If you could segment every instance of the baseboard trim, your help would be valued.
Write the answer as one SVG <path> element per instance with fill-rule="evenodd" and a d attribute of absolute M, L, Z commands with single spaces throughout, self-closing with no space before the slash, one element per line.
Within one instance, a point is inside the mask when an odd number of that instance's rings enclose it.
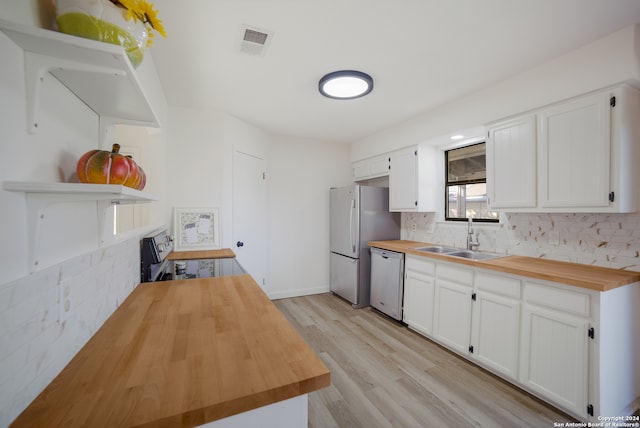
<path fill-rule="evenodd" d="M 288 290 L 286 291 L 271 292 L 267 293 L 271 300 L 275 300 L 287 298 L 298 297 L 309 295 L 327 293 L 330 291 L 329 286 L 324 287 L 318 287 L 303 289 Z"/>

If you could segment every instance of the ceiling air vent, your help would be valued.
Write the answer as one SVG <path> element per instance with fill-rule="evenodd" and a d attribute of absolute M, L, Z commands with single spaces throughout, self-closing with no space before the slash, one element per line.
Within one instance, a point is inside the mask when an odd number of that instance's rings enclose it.
<path fill-rule="evenodd" d="M 245 53 L 253 55 L 264 55 L 272 37 L 272 33 L 267 31 L 251 27 L 243 26 L 242 29 L 242 40 L 240 50 Z"/>

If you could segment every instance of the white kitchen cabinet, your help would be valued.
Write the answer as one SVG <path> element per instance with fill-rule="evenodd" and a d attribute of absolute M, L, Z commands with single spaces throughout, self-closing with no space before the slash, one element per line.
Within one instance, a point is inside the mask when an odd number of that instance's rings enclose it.
<path fill-rule="evenodd" d="M 495 274 L 485 271 L 478 271 L 475 280 L 475 298 L 473 304 L 472 333 L 470 351 L 474 359 L 491 370 L 511 379 L 516 380 L 518 376 L 518 358 L 519 354 L 521 281 L 517 278 Z"/>
<path fill-rule="evenodd" d="M 405 262 L 405 274 L 403 308 L 403 321 L 411 328 L 427 336 L 432 336 L 433 332 L 433 319 L 435 299 L 435 276 L 436 264 L 433 262 L 421 257 L 407 255 Z"/>
<path fill-rule="evenodd" d="M 637 322 L 637 303 L 640 299 L 640 281 L 604 291 L 538 279 L 499 271 L 484 266 L 450 262 L 437 258 L 407 254 L 405 273 L 404 320 L 409 327 L 582 421 L 599 421 L 600 416 L 631 415 L 636 411 L 640 388 L 636 377 L 628 375 L 639 371 L 640 349 L 636 340 L 640 333 L 640 326 Z M 570 274 L 567 279 L 571 284 L 572 278 Z"/>
<path fill-rule="evenodd" d="M 640 173 L 636 167 L 640 162 L 640 122 L 636 119 L 640 114 L 640 92 L 627 85 L 620 85 L 539 108 L 520 117 L 490 124 L 487 148 L 487 180 L 490 208 L 516 212 L 635 212 L 640 208 Z"/>
<path fill-rule="evenodd" d="M 610 154 L 611 150 L 610 131 L 611 101 L 613 96 L 607 91 L 566 102 L 541 110 L 539 114 L 540 133 L 539 138 L 540 170 L 540 203 L 542 208 L 609 207 L 610 179 Z"/>
<path fill-rule="evenodd" d="M 453 350 L 465 356 L 469 354 L 471 326 L 473 283 L 473 271 L 465 267 L 444 263 L 438 265 L 437 269 L 435 293 L 434 324 L 434 339 Z"/>
<path fill-rule="evenodd" d="M 389 211 L 408 212 L 431 212 L 437 210 L 437 193 L 442 191 L 441 180 L 437 180 L 436 149 L 433 147 L 420 145 L 409 147 L 392 152 L 389 157 L 390 161 L 389 170 Z"/>
<path fill-rule="evenodd" d="M 584 421 L 598 421 L 599 416 L 630 415 L 636 410 L 640 389 L 637 378 L 628 374 L 639 371 L 640 348 L 637 344 L 640 328 L 637 322 L 637 303 L 640 299 L 640 282 L 601 291 L 500 272 L 477 266 L 473 267 L 409 254 L 406 258 L 404 308 L 404 321 L 409 327 L 562 410 Z"/>
<path fill-rule="evenodd" d="M 567 291 L 534 283 L 526 283 L 522 324 L 522 341 L 520 382 L 527 388 L 572 413 L 584 417 L 588 417 L 589 353 L 589 333 L 591 327 L 589 317 L 590 298 L 587 294 Z"/>
<path fill-rule="evenodd" d="M 352 163 L 352 174 L 354 182 L 387 176 L 389 175 L 389 169 L 390 157 L 387 153 L 357 161 Z"/>
<path fill-rule="evenodd" d="M 536 206 L 536 115 L 527 115 L 521 117 L 491 125 L 489 127 L 486 149 L 487 183 L 490 209 L 515 208 L 531 208 Z"/>

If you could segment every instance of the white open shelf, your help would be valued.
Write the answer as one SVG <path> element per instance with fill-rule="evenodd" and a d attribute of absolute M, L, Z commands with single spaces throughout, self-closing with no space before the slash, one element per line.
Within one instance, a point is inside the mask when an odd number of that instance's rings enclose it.
<path fill-rule="evenodd" d="M 44 75 L 50 73 L 80 99 L 100 117 L 102 127 L 119 123 L 155 127 L 159 127 L 159 120 L 148 100 L 132 66 L 124 50 L 121 46 L 96 41 L 35 27 L 28 27 L 0 19 L 0 30 L 24 50 L 25 65 L 28 118 L 27 129 L 34 134 L 38 127 L 37 116 L 41 87 Z"/>
<path fill-rule="evenodd" d="M 63 183 L 27 182 L 9 181 L 3 181 L 3 188 L 10 191 L 21 192 L 35 196 L 45 197 L 50 200 L 63 202 L 67 201 L 70 202 L 107 200 L 114 204 L 125 203 L 129 203 L 148 202 L 157 200 L 157 198 L 138 190 L 121 185 L 107 184 Z"/>
<path fill-rule="evenodd" d="M 144 192 L 121 185 L 103 184 L 68 183 L 56 183 L 3 181 L 3 190 L 25 193 L 27 224 L 29 236 L 28 248 L 29 254 L 29 268 L 32 273 L 39 269 L 39 263 L 38 244 L 40 239 L 42 223 L 48 207 L 55 204 L 79 202 L 90 202 L 95 201 L 97 205 L 97 216 L 99 232 L 98 241 L 98 247 L 113 242 L 111 226 L 106 219 L 110 218 L 109 211 L 111 205 L 141 203 L 155 201 L 157 198 Z"/>

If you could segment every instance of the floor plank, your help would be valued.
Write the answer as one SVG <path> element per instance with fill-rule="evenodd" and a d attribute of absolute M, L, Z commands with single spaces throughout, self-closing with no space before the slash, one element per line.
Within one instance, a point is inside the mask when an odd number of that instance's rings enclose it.
<path fill-rule="evenodd" d="M 332 386 L 309 394 L 309 428 L 346 427 L 374 428 L 379 427 L 552 427 L 555 422 L 569 422 L 573 419 L 416 333 L 399 323 L 370 308 L 355 310 L 345 301 L 328 293 L 274 301 L 276 305 L 331 370 Z"/>

